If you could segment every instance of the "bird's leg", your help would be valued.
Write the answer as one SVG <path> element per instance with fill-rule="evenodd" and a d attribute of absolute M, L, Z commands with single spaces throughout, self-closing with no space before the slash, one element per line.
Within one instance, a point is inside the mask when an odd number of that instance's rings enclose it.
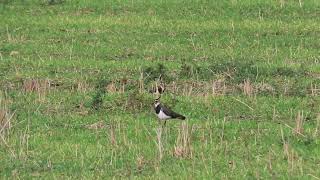
<path fill-rule="evenodd" d="M 161 127 L 162 130 L 165 130 L 165 134 L 168 134 L 166 132 L 167 128 L 166 127 L 166 122 L 168 121 L 164 120 L 164 122 Z"/>
<path fill-rule="evenodd" d="M 166 127 L 166 123 L 167 121 L 165 119 L 163 126 L 164 127 Z"/>

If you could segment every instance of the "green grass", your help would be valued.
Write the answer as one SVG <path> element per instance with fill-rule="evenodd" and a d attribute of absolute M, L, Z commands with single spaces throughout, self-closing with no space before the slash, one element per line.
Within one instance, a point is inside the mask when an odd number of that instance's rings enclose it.
<path fill-rule="evenodd" d="M 0 1 L 0 179 L 60 178 L 107 179 L 112 178 L 209 179 L 213 177 L 221 179 L 319 179 L 320 149 L 320 97 L 320 58 L 319 54 L 320 22 L 320 2 L 316 0 L 286 1 L 275 0 L 189 1 L 174 0 L 170 1 L 92 1 L 80 0 L 76 1 L 62 0 L 51 1 L 39 0 L 26 1 L 18 0 Z M 162 73 L 167 89 L 161 101 L 187 117 L 187 122 L 169 121 L 161 133 L 162 159 L 159 152 L 159 125 L 151 107 L 154 95 L 148 92 Z M 299 134 L 293 131 L 297 125 L 296 119 L 303 120 L 302 130 Z M 102 127 L 95 129 L 89 126 L 100 122 Z"/>

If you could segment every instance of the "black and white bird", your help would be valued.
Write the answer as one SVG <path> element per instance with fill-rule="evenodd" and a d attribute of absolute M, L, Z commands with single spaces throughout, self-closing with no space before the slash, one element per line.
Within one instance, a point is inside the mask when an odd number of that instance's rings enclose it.
<path fill-rule="evenodd" d="M 156 98 L 158 99 L 155 99 L 154 108 L 158 118 L 160 119 L 158 120 L 163 120 L 165 121 L 164 125 L 166 124 L 166 120 L 171 119 L 179 119 L 184 120 L 186 119 L 185 116 L 184 116 L 173 111 L 161 104 L 159 100 L 160 100 L 160 98 Z"/>

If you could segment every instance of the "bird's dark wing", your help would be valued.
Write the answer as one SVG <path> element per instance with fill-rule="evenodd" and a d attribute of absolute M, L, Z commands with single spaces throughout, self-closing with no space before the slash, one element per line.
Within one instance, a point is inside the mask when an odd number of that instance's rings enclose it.
<path fill-rule="evenodd" d="M 185 119 L 185 116 L 182 115 L 177 113 L 162 105 L 161 104 L 161 108 L 164 113 L 170 116 L 172 117 L 170 118 L 175 118 L 183 120 Z"/>

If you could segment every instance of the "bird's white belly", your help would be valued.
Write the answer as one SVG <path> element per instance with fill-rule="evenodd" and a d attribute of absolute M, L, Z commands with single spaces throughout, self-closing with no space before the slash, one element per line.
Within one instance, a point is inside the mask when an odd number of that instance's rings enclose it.
<path fill-rule="evenodd" d="M 157 114 L 158 118 L 162 120 L 165 120 L 170 118 L 170 116 L 167 116 L 167 115 L 163 113 L 164 112 L 160 110 L 159 114 Z"/>

